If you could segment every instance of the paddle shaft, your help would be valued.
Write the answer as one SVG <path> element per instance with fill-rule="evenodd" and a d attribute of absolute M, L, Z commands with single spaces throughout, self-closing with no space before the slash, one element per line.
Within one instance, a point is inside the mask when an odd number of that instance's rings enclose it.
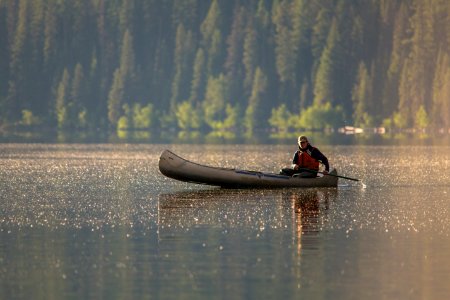
<path fill-rule="evenodd" d="M 324 175 L 336 177 L 350 180 L 355 181 L 360 181 L 359 179 L 343 176 L 331 174 L 322 172 L 309 169 L 301 168 L 298 169 L 301 171 L 305 171 L 313 173 L 319 173 Z"/>

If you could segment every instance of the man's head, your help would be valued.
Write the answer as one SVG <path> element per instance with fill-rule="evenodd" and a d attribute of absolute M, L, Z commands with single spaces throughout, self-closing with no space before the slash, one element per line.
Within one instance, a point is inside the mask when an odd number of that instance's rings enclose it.
<path fill-rule="evenodd" d="M 306 149 L 308 145 L 309 141 L 308 143 L 308 138 L 306 136 L 302 135 L 298 137 L 298 144 L 301 149 Z"/>

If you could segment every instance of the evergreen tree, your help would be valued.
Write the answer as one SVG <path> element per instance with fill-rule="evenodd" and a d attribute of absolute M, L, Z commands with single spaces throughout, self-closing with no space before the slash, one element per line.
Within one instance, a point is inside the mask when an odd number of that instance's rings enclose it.
<path fill-rule="evenodd" d="M 192 33 L 185 30 L 183 25 L 180 24 L 177 30 L 175 52 L 174 53 L 174 66 L 175 72 L 174 77 L 172 81 L 172 94 L 170 102 L 171 104 L 170 106 L 172 111 L 175 111 L 178 102 L 182 100 L 180 97 L 186 97 L 188 90 L 188 80 L 187 71 L 188 65 L 191 60 L 193 49 Z"/>
<path fill-rule="evenodd" d="M 10 52 L 10 77 L 5 107 L 7 112 L 6 117 L 9 121 L 20 119 L 21 115 L 21 111 L 25 103 L 23 103 L 26 93 L 26 66 L 28 62 L 27 49 L 28 25 L 28 8 L 29 2 L 26 0 L 20 0 L 19 7 L 17 25 L 12 42 Z"/>
<path fill-rule="evenodd" d="M 122 44 L 119 68 L 115 70 L 113 82 L 108 97 L 108 117 L 111 126 L 115 127 L 119 118 L 122 113 L 122 106 L 126 103 L 130 103 L 131 94 L 133 90 L 133 80 L 135 77 L 135 66 L 134 59 L 133 40 L 129 31 L 127 30 L 124 35 Z"/>
<path fill-rule="evenodd" d="M 234 9 L 231 27 L 231 31 L 227 38 L 227 51 L 224 66 L 230 85 L 230 104 L 240 102 L 244 92 L 242 83 L 244 74 L 244 69 L 242 64 L 243 56 L 243 46 L 245 34 L 245 29 L 246 25 L 245 22 L 246 18 L 246 9 L 237 2 Z"/>
<path fill-rule="evenodd" d="M 254 71 L 256 68 L 257 56 L 256 58 L 257 52 L 257 33 L 253 27 L 250 21 L 245 31 L 245 35 L 243 49 L 243 54 L 242 61 L 245 70 L 245 74 L 243 84 L 244 90 L 245 95 L 250 95 L 251 91 L 251 87 L 254 75 Z"/>
<path fill-rule="evenodd" d="M 85 77 L 82 65 L 78 63 L 75 67 L 74 73 L 72 79 L 70 94 L 70 100 L 72 108 L 72 115 L 71 119 L 79 121 L 74 125 L 78 127 L 85 127 L 87 122 L 86 117 L 86 107 L 84 103 L 86 100 L 86 92 L 85 94 L 86 88 Z"/>
<path fill-rule="evenodd" d="M 411 112 L 411 104 L 410 102 L 413 82 L 411 82 L 408 76 L 410 73 L 410 59 L 406 58 L 403 65 L 399 81 L 399 99 L 398 110 L 399 118 L 401 121 L 401 128 L 412 125 L 412 120 L 413 118 Z"/>
<path fill-rule="evenodd" d="M 313 97 L 312 92 L 311 85 L 308 79 L 308 78 L 305 77 L 302 84 L 300 89 L 299 100 L 299 109 L 300 111 L 306 108 L 312 104 L 312 101 Z"/>
<path fill-rule="evenodd" d="M 189 101 L 191 103 L 198 103 L 203 93 L 202 87 L 205 85 L 205 57 L 203 49 L 199 48 L 197 51 L 196 57 L 194 62 L 193 71 Z"/>
<path fill-rule="evenodd" d="M 117 69 L 114 74 L 113 85 L 112 83 L 111 89 L 109 93 L 108 100 L 108 119 L 110 124 L 113 128 L 118 121 L 122 113 L 121 109 L 123 104 L 124 98 L 124 77 L 121 73 L 121 69 Z"/>
<path fill-rule="evenodd" d="M 202 42 L 203 48 L 206 52 L 207 62 L 207 73 L 210 74 L 215 75 L 219 73 L 219 66 L 218 61 L 220 57 L 222 48 L 222 43 L 221 22 L 221 13 L 219 5 L 217 0 L 213 0 L 209 9 L 208 13 L 205 18 L 200 27 L 200 31 L 202 35 Z"/>
<path fill-rule="evenodd" d="M 294 61 L 292 62 L 295 66 L 296 78 L 298 80 L 309 77 L 311 71 L 313 58 L 311 48 L 311 27 L 313 23 L 312 13 L 314 4 L 310 1 L 300 0 L 294 0 L 291 5 L 292 23 L 292 31 L 291 33 L 292 47 L 294 54 Z M 296 82 L 299 87 L 300 82 Z"/>
<path fill-rule="evenodd" d="M 179 128 L 186 131 L 193 130 L 198 130 L 201 125 L 201 119 L 200 112 L 188 101 L 184 101 L 178 105 L 175 115 L 176 115 L 177 123 Z"/>
<path fill-rule="evenodd" d="M 435 72 L 433 84 L 433 107 L 431 115 L 431 119 L 434 126 L 438 128 L 450 128 L 450 79 L 450 60 L 448 55 L 444 51 L 440 51 L 438 56 L 436 72 Z"/>
<path fill-rule="evenodd" d="M 435 128 L 448 127 L 448 58 L 450 54 L 450 2 L 445 0 L 377 1 L 317 0 L 259 0 L 201 1 L 197 0 L 149 1 L 117 1 L 0 0 L 0 111 L 2 124 L 24 124 L 24 115 L 29 125 L 40 119 L 45 126 L 58 123 L 61 128 L 72 128 L 84 123 L 90 126 L 116 126 L 120 117 L 124 116 L 129 126 L 133 126 L 134 108 L 139 106 L 139 120 L 147 112 L 144 108 L 152 104 L 152 113 L 156 111 L 163 115 L 161 127 L 176 126 L 175 114 L 186 99 L 194 110 L 207 112 L 211 128 L 228 128 L 237 121 L 240 106 L 251 121 L 247 128 L 265 127 L 271 110 L 283 104 L 289 111 L 318 116 L 329 113 L 321 107 L 328 102 L 333 112 L 340 106 L 356 125 L 378 125 L 376 121 L 389 117 L 397 127 L 422 126 L 427 119 Z M 265 79 L 264 92 L 255 92 L 257 76 Z M 122 110 L 125 104 L 129 112 Z"/>
<path fill-rule="evenodd" d="M 430 1 L 415 1 L 414 14 L 411 19 L 411 23 L 413 32 L 411 43 L 410 64 L 409 73 L 405 75 L 408 76 L 408 80 L 411 81 L 410 88 L 411 88 L 408 100 L 413 117 L 422 105 L 427 109 L 428 107 L 428 103 L 431 98 L 432 77 L 434 73 L 434 64 L 431 62 L 435 61 L 435 51 L 432 38 L 434 37 L 432 22 L 432 17 Z"/>
<path fill-rule="evenodd" d="M 327 44 L 323 51 L 320 59 L 319 66 L 318 70 L 316 74 L 314 88 L 314 104 L 319 105 L 329 102 L 333 103 L 337 102 L 337 92 L 334 85 L 336 77 L 337 49 L 337 44 L 339 41 L 339 36 L 336 19 L 334 19 L 332 23 L 327 41 Z"/>
<path fill-rule="evenodd" d="M 295 54 L 291 36 L 292 25 L 290 15 L 290 10 L 291 8 L 288 1 L 280 1 L 274 8 L 274 13 L 272 16 L 272 20 L 275 26 L 275 49 L 277 72 L 281 83 L 289 81 L 294 82 L 296 81 L 295 74 Z"/>
<path fill-rule="evenodd" d="M 252 91 L 247 108 L 245 112 L 245 117 L 244 121 L 247 133 L 251 135 L 253 133 L 254 129 L 262 127 L 264 124 L 263 120 L 267 120 L 268 115 L 264 113 L 265 109 L 263 101 L 264 93 L 267 86 L 267 78 L 259 67 L 255 72 Z"/>
<path fill-rule="evenodd" d="M 327 44 L 327 38 L 329 35 L 331 24 L 332 19 L 333 21 L 333 16 L 332 12 L 334 8 L 333 0 L 325 0 L 327 1 L 322 1 L 315 20 L 311 29 L 312 30 L 311 45 L 311 50 L 314 58 L 317 62 L 319 60 L 325 47 Z"/>
<path fill-rule="evenodd" d="M 374 126 L 373 122 L 373 118 L 371 115 L 372 108 L 371 106 L 372 100 L 372 83 L 367 69 L 364 63 L 360 62 L 357 78 L 355 85 L 352 92 L 352 96 L 354 111 L 353 116 L 354 124 L 359 127 Z"/>
<path fill-rule="evenodd" d="M 204 116 L 206 124 L 210 126 L 211 128 L 217 130 L 222 128 L 223 121 L 226 117 L 226 104 L 228 101 L 228 86 L 226 78 L 222 73 L 217 78 L 210 76 L 207 83 L 207 86 L 203 103 Z"/>
<path fill-rule="evenodd" d="M 399 80 L 404 60 L 407 56 L 408 51 L 408 47 L 405 47 L 405 43 L 408 38 L 408 14 L 407 5 L 402 2 L 395 16 L 394 25 L 392 36 L 392 50 L 390 56 L 390 64 L 387 73 L 386 91 L 382 102 L 383 112 L 383 116 L 389 116 L 397 108 L 399 99 Z"/>
<path fill-rule="evenodd" d="M 67 110 L 69 105 L 68 104 L 70 77 L 68 70 L 65 68 L 57 88 L 56 101 L 56 106 L 55 108 L 57 124 L 59 129 L 67 128 L 70 124 Z"/>
<path fill-rule="evenodd" d="M 0 59 L 0 126 L 1 126 L 6 117 L 7 111 L 6 112 L 5 101 L 6 93 L 8 85 L 9 75 L 9 61 L 6 59 Z M 7 58 L 9 57 L 9 52 L 7 40 L 6 13 L 6 8 L 2 5 L 0 5 L 0 57 Z"/>

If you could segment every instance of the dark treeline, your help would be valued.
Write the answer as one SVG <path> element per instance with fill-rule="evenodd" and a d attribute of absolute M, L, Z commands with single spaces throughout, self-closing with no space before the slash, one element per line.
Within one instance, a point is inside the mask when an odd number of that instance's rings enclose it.
<path fill-rule="evenodd" d="M 450 1 L 446 0 L 273 0 L 148 0 L 144 1 L 130 0 L 0 0 L 0 89 L 1 125 L 56 126 L 61 129 L 128 128 L 199 130 L 245 130 L 250 135 L 254 130 L 271 127 L 283 131 L 293 128 L 327 128 L 345 124 L 366 127 L 380 125 L 399 128 L 450 128 Z"/>

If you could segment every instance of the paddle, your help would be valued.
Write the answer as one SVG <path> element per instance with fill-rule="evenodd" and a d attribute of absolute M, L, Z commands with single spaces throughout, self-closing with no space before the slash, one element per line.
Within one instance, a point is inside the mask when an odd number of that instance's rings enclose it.
<path fill-rule="evenodd" d="M 343 176 L 332 174 L 322 172 L 309 169 L 301 168 L 300 167 L 299 171 L 304 171 L 314 173 L 319 173 L 324 175 L 336 177 L 350 180 L 355 181 L 360 181 L 359 179 Z"/>

